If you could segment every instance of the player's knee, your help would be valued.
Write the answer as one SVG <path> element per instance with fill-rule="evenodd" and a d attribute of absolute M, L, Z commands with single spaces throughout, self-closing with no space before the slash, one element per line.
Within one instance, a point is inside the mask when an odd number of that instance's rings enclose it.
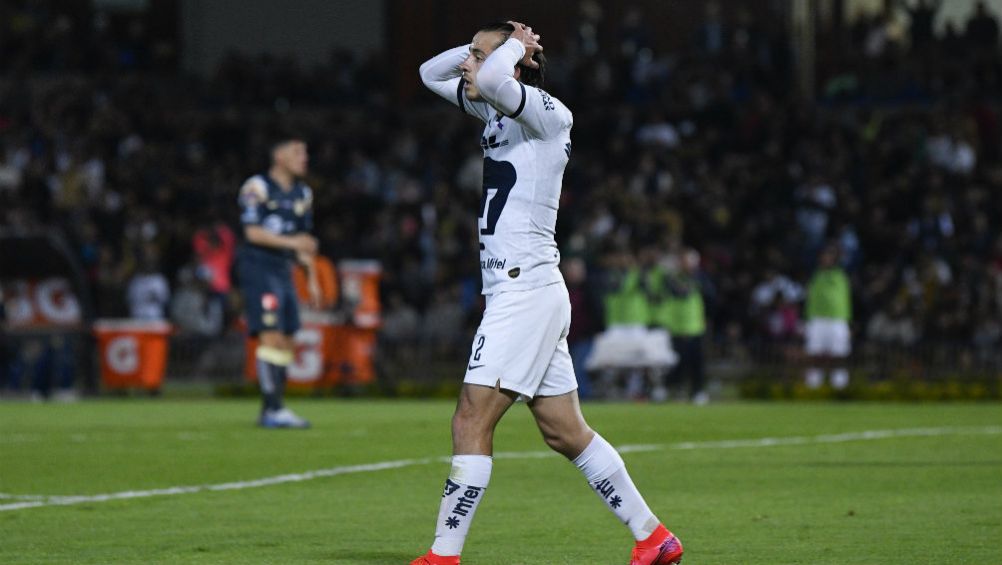
<path fill-rule="evenodd" d="M 571 459 L 581 453 L 591 440 L 593 434 L 587 426 L 569 426 L 565 429 L 543 429 L 542 432 L 544 443 L 554 451 Z"/>
<path fill-rule="evenodd" d="M 569 443 L 565 437 L 554 433 L 545 433 L 544 431 L 543 437 L 545 444 L 554 451 L 562 454 L 567 452 L 569 448 Z"/>
<path fill-rule="evenodd" d="M 452 420 L 452 428 L 453 436 L 457 438 L 464 438 L 479 437 L 490 433 L 492 429 L 491 425 L 484 416 L 482 412 L 478 411 L 470 404 L 461 402 L 457 407 Z"/>

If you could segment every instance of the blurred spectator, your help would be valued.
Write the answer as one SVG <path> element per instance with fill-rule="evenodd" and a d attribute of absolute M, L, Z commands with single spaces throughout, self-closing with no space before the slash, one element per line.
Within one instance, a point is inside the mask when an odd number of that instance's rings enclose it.
<path fill-rule="evenodd" d="M 984 0 L 980 0 L 976 3 L 975 10 L 967 22 L 966 33 L 968 43 L 976 49 L 987 52 L 997 51 L 999 35 L 999 25 L 996 16 L 989 12 L 986 4 Z"/>
<path fill-rule="evenodd" d="M 130 279 L 126 293 L 129 306 L 129 314 L 131 318 L 142 320 L 162 320 L 166 318 L 166 308 L 170 298 L 170 289 L 167 280 L 158 267 L 154 249 L 146 248 L 140 261 L 136 274 Z"/>
<path fill-rule="evenodd" d="M 908 12 L 910 19 L 910 28 L 909 28 L 911 48 L 915 54 L 925 55 L 935 40 L 933 28 L 936 16 L 942 4 L 942 0 L 915 0 L 911 5 L 905 0 L 900 0 L 902 7 Z"/>
<path fill-rule="evenodd" d="M 236 237 L 231 228 L 219 220 L 204 226 L 195 232 L 192 238 L 192 244 L 198 263 L 198 269 L 202 271 L 207 275 L 210 291 L 217 295 L 224 296 L 229 293 L 232 287 L 230 275 L 233 264 L 236 241 Z"/>
<path fill-rule="evenodd" d="M 180 333 L 204 336 L 217 336 L 222 332 L 224 325 L 223 302 L 212 298 L 211 285 L 211 275 L 203 270 L 189 266 L 178 272 L 178 285 L 170 302 L 170 319 Z"/>
<path fill-rule="evenodd" d="M 574 27 L 574 32 L 570 49 L 574 53 L 589 57 L 594 56 L 600 48 L 598 41 L 598 26 L 602 23 L 603 11 L 601 3 L 596 0 L 582 0 L 579 5 L 577 20 Z"/>
<path fill-rule="evenodd" d="M 851 350 L 851 336 L 849 324 L 851 317 L 851 299 L 848 278 L 839 265 L 837 248 L 828 247 L 822 251 L 816 271 L 809 282 L 805 310 L 806 325 L 805 330 L 806 344 L 805 348 L 809 366 L 805 375 L 806 385 L 810 388 L 819 388 L 824 383 L 825 371 L 830 369 L 830 382 L 834 389 L 845 389 L 849 384 L 847 360 Z"/>
<path fill-rule="evenodd" d="M 421 328 L 422 341 L 428 349 L 442 353 L 453 352 L 465 346 L 468 336 L 464 333 L 465 325 L 465 314 L 460 305 L 458 286 L 436 289 L 432 302 L 424 316 Z"/>
<path fill-rule="evenodd" d="M 677 377 L 688 377 L 690 398 L 695 405 L 706 405 L 709 401 L 709 396 L 705 388 L 704 337 L 707 328 L 704 298 L 704 282 L 699 272 L 700 256 L 696 250 L 686 249 L 679 254 L 677 271 L 669 274 L 666 281 L 669 293 L 664 309 L 664 322 L 671 335 L 674 348 L 679 356 L 679 363 L 675 369 Z"/>
<path fill-rule="evenodd" d="M 789 303 L 799 303 L 803 298 L 803 288 L 787 276 L 774 269 L 767 269 L 764 280 L 752 289 L 752 305 L 755 310 L 764 310 L 773 305 L 778 301 Z"/>
<path fill-rule="evenodd" d="M 977 318 L 973 333 L 972 340 L 975 347 L 975 352 L 979 362 L 995 370 L 1002 368 L 997 353 L 1002 345 L 1002 324 L 996 315 L 989 313 L 983 313 Z"/>
<path fill-rule="evenodd" d="M 63 333 L 33 341 L 40 349 L 36 350 L 37 354 L 32 360 L 32 400 L 53 400 L 59 402 L 72 402 L 78 400 L 78 395 L 74 387 L 74 381 L 76 374 L 76 354 L 73 339 Z"/>
<path fill-rule="evenodd" d="M 699 28 L 697 40 L 700 50 L 711 56 L 717 55 L 721 53 L 725 47 L 728 41 L 727 32 L 722 16 L 722 12 L 719 1 L 714 0 L 705 3 L 705 15 L 702 26 Z"/>
<path fill-rule="evenodd" d="M 869 26 L 869 31 L 865 39 L 865 44 L 864 53 L 871 59 L 879 59 L 885 56 L 888 51 L 893 50 L 896 46 L 894 43 L 893 23 L 890 17 L 882 14 L 875 15 Z"/>
<path fill-rule="evenodd" d="M 898 297 L 889 303 L 888 307 L 880 309 L 871 317 L 866 329 L 866 338 L 875 345 L 882 347 L 897 348 L 907 348 L 916 344 L 921 336 L 919 329 L 915 321 L 908 313 L 908 301 L 902 297 Z"/>
<path fill-rule="evenodd" d="M 604 301 L 604 319 L 606 327 L 621 326 L 631 326 L 646 327 L 651 317 L 650 306 L 642 286 L 642 271 L 631 254 L 627 252 L 619 252 L 612 257 L 613 261 L 606 273 Z"/>
<path fill-rule="evenodd" d="M 930 162 L 950 173 L 967 176 L 973 172 L 977 163 L 977 157 L 973 146 L 960 132 L 960 128 L 955 125 L 947 129 L 942 130 L 927 140 L 926 147 Z"/>
<path fill-rule="evenodd" d="M 399 292 L 392 292 L 387 298 L 382 318 L 382 326 L 380 332 L 381 343 L 392 350 L 406 348 L 406 352 L 414 353 L 420 334 L 421 319 L 417 310 L 407 303 Z"/>
<path fill-rule="evenodd" d="M 787 295 L 777 294 L 770 303 L 766 304 L 760 316 L 760 332 L 772 343 L 769 345 L 782 345 L 788 343 L 801 335 L 802 328 L 799 302 L 791 301 Z M 781 352 L 781 348 L 772 350 Z M 766 351 L 763 353 L 770 353 L 773 351 Z"/>
<path fill-rule="evenodd" d="M 573 314 L 567 339 L 568 346 L 578 384 L 578 394 L 583 400 L 592 397 L 591 380 L 585 363 L 593 349 L 593 340 L 600 327 L 601 322 L 597 306 L 597 301 L 588 283 L 588 273 L 585 261 L 580 258 L 570 258 L 562 262 L 561 267 L 568 289 L 569 298 Z"/>
<path fill-rule="evenodd" d="M 121 317 L 129 315 L 126 303 L 126 282 L 132 263 L 125 259 L 119 260 L 115 251 L 111 246 L 102 246 L 98 253 L 97 262 L 94 269 L 93 280 L 96 291 L 95 299 L 100 317 Z"/>
<path fill-rule="evenodd" d="M 962 31 L 948 21 L 938 41 L 928 39 L 938 0 L 903 0 L 910 13 L 910 49 L 902 49 L 905 30 L 881 15 L 854 18 L 847 34 L 818 29 L 818 84 L 838 84 L 815 101 L 800 99 L 794 87 L 785 13 L 769 3 L 759 11 L 732 9 L 726 2 L 703 3 L 705 18 L 677 51 L 665 52 L 650 15 L 631 8 L 608 10 L 591 0 L 583 2 L 569 45 L 548 45 L 556 58 L 546 86 L 575 112 L 574 149 L 566 172 L 557 239 L 564 253 L 585 260 L 587 294 L 610 307 L 610 321 L 641 320 L 649 313 L 637 273 L 607 257 L 607 249 L 631 249 L 682 238 L 704 252 L 704 273 L 721 296 L 709 329 L 714 340 L 750 344 L 783 342 L 798 335 L 803 286 L 821 244 L 832 239 L 841 247 L 861 329 L 900 293 L 909 297 L 908 316 L 925 344 L 947 336 L 960 349 L 988 351 L 993 329 L 980 312 L 997 313 L 1002 255 L 1002 206 L 995 196 L 1002 181 L 998 17 L 981 1 Z M 459 290 L 463 328 L 479 304 L 475 211 L 482 195 L 480 160 L 463 140 L 479 126 L 460 114 L 414 98 L 403 112 L 392 111 L 391 69 L 380 56 L 334 52 L 327 64 L 311 69 L 283 57 L 229 55 L 209 77 L 177 73 L 175 43 L 136 14 L 113 19 L 90 3 L 11 3 L 0 26 L 0 103 L 0 224 L 13 232 L 41 225 L 62 228 L 79 254 L 101 318 L 127 315 L 126 288 L 137 268 L 138 249 L 150 243 L 160 249 L 159 273 L 184 288 L 178 272 L 192 263 L 208 266 L 213 292 L 227 292 L 229 213 L 206 214 L 204 210 L 229 210 L 245 171 L 256 168 L 275 115 L 311 140 L 311 185 L 318 187 L 315 208 L 322 248 L 334 258 L 373 258 L 383 262 L 387 296 L 399 295 L 401 317 L 428 317 Z M 951 281 L 980 281 L 966 290 L 950 292 Z"/>
<path fill-rule="evenodd" d="M 797 197 L 799 201 L 797 212 L 797 222 L 805 241 L 808 252 L 819 248 L 827 232 L 830 216 L 837 206 L 837 197 L 835 191 L 831 185 L 823 180 L 818 176 L 816 176 L 797 190 Z"/>
<path fill-rule="evenodd" d="M 655 321 L 655 308 L 663 293 L 657 289 L 661 279 L 657 264 L 660 257 L 656 247 L 648 245 L 641 250 L 637 259 L 626 250 L 613 250 L 606 258 L 604 305 L 605 330 L 596 336 L 593 348 L 585 363 L 586 369 L 600 376 L 600 394 L 607 396 L 620 396 L 620 377 L 626 378 L 622 390 L 627 398 L 638 399 L 645 398 L 651 385 L 654 394 L 653 400 L 665 400 L 663 381 L 668 371 L 677 361 L 677 356 L 671 346 L 669 333 L 666 329 L 653 325 Z"/>
<path fill-rule="evenodd" d="M 940 42 L 943 54 L 948 57 L 952 58 L 962 56 L 965 50 L 966 44 L 966 37 L 958 31 L 955 23 L 951 20 L 946 22 Z"/>
<path fill-rule="evenodd" d="M 12 377 L 11 373 L 14 360 L 14 352 L 12 347 L 10 346 L 9 339 L 6 333 L 6 308 L 2 286 L 0 286 L 0 393 L 12 385 L 11 381 Z"/>

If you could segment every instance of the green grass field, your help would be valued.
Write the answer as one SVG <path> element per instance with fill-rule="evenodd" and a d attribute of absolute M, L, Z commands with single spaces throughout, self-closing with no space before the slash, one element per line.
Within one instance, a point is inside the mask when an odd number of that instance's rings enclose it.
<path fill-rule="evenodd" d="M 120 400 L 64 405 L 0 403 L 0 564 L 407 564 L 430 544 L 449 451 L 448 421 L 453 403 L 400 401 L 294 401 L 292 407 L 313 420 L 315 428 L 306 432 L 258 430 L 251 425 L 257 405 L 247 400 Z M 707 407 L 601 404 L 584 406 L 591 424 L 616 445 L 648 445 L 623 455 L 652 508 L 686 544 L 685 564 L 1002 564 L 1002 405 L 806 404 L 724 404 Z M 632 539 L 585 484 L 576 469 L 561 458 L 533 456 L 545 449 L 524 406 L 515 406 L 497 433 L 494 475 L 464 551 L 464 565 L 625 565 Z M 241 482 L 333 468 L 331 472 L 260 486 Z M 150 495 L 146 490 L 225 483 L 232 488 Z M 101 500 L 92 495 L 129 492 L 138 497 Z M 397 460 L 386 468 L 341 468 Z"/>

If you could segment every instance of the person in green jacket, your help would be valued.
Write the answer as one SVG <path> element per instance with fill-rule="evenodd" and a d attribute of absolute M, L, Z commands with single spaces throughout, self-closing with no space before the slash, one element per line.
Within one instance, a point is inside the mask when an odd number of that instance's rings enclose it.
<path fill-rule="evenodd" d="M 830 246 L 824 249 L 819 257 L 819 264 L 808 285 L 805 309 L 806 326 L 805 331 L 805 351 L 808 357 L 808 368 L 805 373 L 805 385 L 810 388 L 819 388 L 824 384 L 825 368 L 830 369 L 830 385 L 836 389 L 845 389 L 849 383 L 848 358 L 851 351 L 851 335 L 849 325 L 851 318 L 851 293 L 848 277 L 839 264 L 837 248 Z"/>
<path fill-rule="evenodd" d="M 710 400 L 705 388 L 704 355 L 703 337 L 706 331 L 706 316 L 704 300 L 704 288 L 699 276 L 700 254 L 692 249 L 683 249 L 678 256 L 678 270 L 665 276 L 664 287 L 665 293 L 656 311 L 656 324 L 668 330 L 671 336 L 673 347 L 679 355 L 679 363 L 675 369 L 677 377 L 688 377 L 690 388 L 690 398 L 694 404 L 704 405 Z"/>
<path fill-rule="evenodd" d="M 672 348 L 668 332 L 651 326 L 654 313 L 648 285 L 649 273 L 658 256 L 656 249 L 646 247 L 635 256 L 629 250 L 621 249 L 609 253 L 605 261 L 604 294 L 603 298 L 605 330 L 596 336 L 592 350 L 585 362 L 585 367 L 599 376 L 597 386 L 600 395 L 638 399 L 644 398 L 650 381 L 659 382 L 678 359 Z M 625 386 L 619 391 L 620 381 Z"/>

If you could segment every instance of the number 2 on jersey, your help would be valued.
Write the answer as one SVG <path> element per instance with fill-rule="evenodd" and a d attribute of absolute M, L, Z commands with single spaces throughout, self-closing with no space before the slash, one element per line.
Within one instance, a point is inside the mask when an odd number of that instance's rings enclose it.
<path fill-rule="evenodd" d="M 513 165 L 506 161 L 498 161 L 485 157 L 484 161 L 483 182 L 483 189 L 479 213 L 480 235 L 493 235 L 502 211 L 506 204 L 510 193 L 516 182 L 517 177 Z"/>

